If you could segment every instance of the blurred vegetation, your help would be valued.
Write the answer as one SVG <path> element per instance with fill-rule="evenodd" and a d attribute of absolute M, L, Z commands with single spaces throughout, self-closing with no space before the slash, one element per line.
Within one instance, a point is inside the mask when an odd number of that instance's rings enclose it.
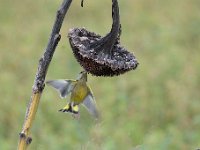
<path fill-rule="evenodd" d="M 85 109 L 81 109 L 81 116 L 80 120 L 75 120 L 69 115 L 56 112 L 67 102 L 64 100 L 60 100 L 59 96 L 52 88 L 46 87 L 43 94 L 33 127 L 32 132 L 33 142 L 30 147 L 30 150 L 59 150 L 63 149 L 78 150 L 170 150 L 193 150 L 200 147 L 200 46 L 200 0 L 175 0 L 171 1 L 159 0 L 130 0 L 128 1 L 119 1 L 121 14 L 122 30 L 121 42 L 126 48 L 135 53 L 140 63 L 139 68 L 124 75 L 112 78 L 108 78 L 89 76 L 89 84 L 92 88 L 102 116 L 102 122 L 96 123 L 90 116 Z M 22 1 L 4 0 L 0 0 L 0 66 L 1 70 L 0 77 L 0 94 L 1 98 L 0 111 L 0 150 L 11 150 L 16 149 L 18 140 L 18 134 L 21 130 L 24 118 L 25 110 L 31 94 L 31 89 L 39 60 L 47 43 L 54 19 L 56 11 L 62 0 L 26 0 Z M 74 0 L 68 14 L 62 29 L 62 38 L 56 51 L 48 72 L 47 79 L 68 78 L 75 78 L 81 69 L 72 54 L 67 37 L 68 29 L 74 27 L 85 27 L 90 30 L 103 35 L 109 31 L 111 26 L 111 1 L 105 0 L 94 1 L 85 0 L 84 8 L 80 8 L 80 0 Z"/>

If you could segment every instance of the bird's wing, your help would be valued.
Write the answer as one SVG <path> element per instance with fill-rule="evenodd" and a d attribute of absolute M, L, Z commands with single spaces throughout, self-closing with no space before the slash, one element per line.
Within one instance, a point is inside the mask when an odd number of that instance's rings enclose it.
<path fill-rule="evenodd" d="M 46 82 L 46 84 L 51 86 L 56 89 L 59 93 L 61 98 L 66 98 L 66 97 L 72 90 L 76 82 L 75 80 L 66 80 L 61 79 L 57 80 L 50 80 Z"/>
<path fill-rule="evenodd" d="M 88 94 L 83 101 L 83 104 L 89 112 L 91 114 L 97 119 L 99 118 L 99 114 L 97 109 L 95 100 L 93 95 L 89 87 L 88 87 L 89 89 L 89 93 Z"/>

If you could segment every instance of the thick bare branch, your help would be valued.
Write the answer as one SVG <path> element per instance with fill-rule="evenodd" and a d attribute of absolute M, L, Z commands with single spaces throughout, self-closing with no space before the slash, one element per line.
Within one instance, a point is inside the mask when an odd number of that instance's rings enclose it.
<path fill-rule="evenodd" d="M 48 68 L 49 65 L 51 61 L 55 50 L 57 45 L 60 40 L 61 37 L 59 33 L 64 19 L 66 13 L 69 8 L 72 1 L 73 0 L 64 0 L 60 8 L 57 12 L 56 18 L 54 23 L 50 37 L 46 48 L 43 55 L 39 61 L 38 69 L 36 74 L 32 91 L 32 95 L 30 99 L 30 101 L 27 107 L 25 118 L 22 130 L 20 134 L 20 137 L 18 145 L 18 150 L 26 150 L 28 145 L 31 143 L 32 139 L 30 136 L 30 130 L 39 104 L 41 95 L 44 88 L 44 83 Z"/>

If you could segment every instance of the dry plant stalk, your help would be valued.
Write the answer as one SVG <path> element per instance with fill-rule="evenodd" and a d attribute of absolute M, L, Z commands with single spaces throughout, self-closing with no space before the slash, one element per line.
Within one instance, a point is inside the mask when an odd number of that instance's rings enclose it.
<path fill-rule="evenodd" d="M 42 93 L 45 85 L 44 83 L 48 68 L 49 65 L 51 61 L 57 45 L 60 40 L 61 37 L 59 33 L 64 19 L 66 13 L 69 8 L 72 1 L 73 0 L 63 0 L 63 4 L 62 2 L 60 9 L 57 12 L 56 18 L 54 24 L 46 49 L 42 57 L 39 61 L 38 69 L 35 77 L 34 84 L 32 90 L 32 95 L 30 99 L 30 101 L 27 107 L 25 118 L 22 130 L 19 137 L 18 150 L 26 150 L 29 144 L 31 143 L 32 139 L 30 136 L 30 132 L 32 124 L 36 114 Z"/>

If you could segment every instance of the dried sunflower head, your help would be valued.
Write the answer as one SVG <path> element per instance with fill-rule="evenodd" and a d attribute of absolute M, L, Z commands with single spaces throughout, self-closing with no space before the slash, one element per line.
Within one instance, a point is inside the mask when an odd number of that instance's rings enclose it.
<path fill-rule="evenodd" d="M 117 0 L 112 0 L 112 14 L 113 22 L 111 30 L 107 35 L 103 37 L 93 32 L 88 31 L 84 28 L 75 28 L 70 30 L 68 34 L 69 40 L 74 54 L 77 60 L 84 69 L 88 72 L 96 76 L 112 76 L 121 74 L 134 69 L 138 66 L 138 63 L 134 55 L 120 45 L 120 39 L 121 27 L 119 17 L 119 9 Z"/>

